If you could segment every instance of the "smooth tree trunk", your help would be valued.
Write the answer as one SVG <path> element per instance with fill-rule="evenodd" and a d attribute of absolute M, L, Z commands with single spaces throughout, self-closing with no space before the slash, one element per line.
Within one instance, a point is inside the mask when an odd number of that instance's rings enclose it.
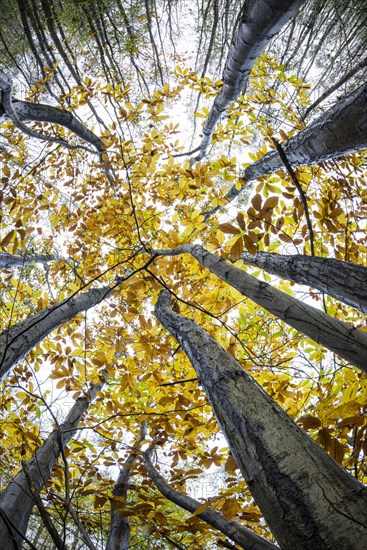
<path fill-rule="evenodd" d="M 200 147 L 200 151 L 195 160 L 198 161 L 205 157 L 215 127 L 220 117 L 244 89 L 248 76 L 255 62 L 271 40 L 298 11 L 305 0 L 246 0 L 243 5 L 230 50 L 226 62 L 223 75 L 223 86 L 216 98 L 203 128 L 203 137 Z"/>
<path fill-rule="evenodd" d="M 0 382 L 8 375 L 9 371 L 31 351 L 33 347 L 60 325 L 72 319 L 78 314 L 87 310 L 99 303 L 113 294 L 115 288 L 105 287 L 100 288 L 93 288 L 83 293 L 79 293 L 43 310 L 29 317 L 24 321 L 16 324 L 0 333 Z"/>
<path fill-rule="evenodd" d="M 241 257 L 245 264 L 260 268 L 283 279 L 312 287 L 335 298 L 340 301 L 357 309 L 367 315 L 367 267 L 331 258 L 300 255 L 283 255 L 265 252 L 258 252 L 255 256 L 244 252 Z"/>
<path fill-rule="evenodd" d="M 259 280 L 207 251 L 200 245 L 185 244 L 171 250 L 161 251 L 154 251 L 155 254 L 166 255 L 175 255 L 189 252 L 195 259 L 220 278 L 236 289 L 242 294 L 297 330 L 367 373 L 367 333 L 357 329 L 353 326 L 330 316 L 321 310 L 307 304 L 273 287 L 267 283 Z"/>
<path fill-rule="evenodd" d="M 0 118 L 9 119 L 21 130 L 29 136 L 44 139 L 49 141 L 60 142 L 64 145 L 69 146 L 64 140 L 58 140 L 30 130 L 22 124 L 25 121 L 47 122 L 60 125 L 66 128 L 85 141 L 95 147 L 96 151 L 100 153 L 105 149 L 103 141 L 91 131 L 87 128 L 70 112 L 60 108 L 56 108 L 48 105 L 27 102 L 12 98 L 12 87 L 11 82 L 4 74 L 0 73 L 0 92 L 2 92 L 2 97 L 0 103 Z M 71 148 L 78 148 L 77 146 Z"/>
<path fill-rule="evenodd" d="M 82 417 L 105 383 L 107 376 L 105 371 L 102 375 L 101 381 L 91 386 L 87 396 L 78 398 L 63 423 L 56 428 L 45 441 L 25 467 L 15 477 L 0 495 L 0 546 L 2 550 L 13 550 L 20 546 L 26 533 L 29 519 L 35 502 L 32 494 L 40 492 L 48 480 L 52 470 L 63 449 L 74 435 Z"/>
<path fill-rule="evenodd" d="M 194 322 L 170 310 L 170 293 L 162 290 L 156 305 L 156 317 L 177 340 L 190 359 L 199 380 L 208 398 L 234 457 L 256 502 L 282 550 L 367 550 L 367 489 L 343 469 L 276 404 L 257 383 L 213 338 Z"/>
<path fill-rule="evenodd" d="M 302 165 L 310 165 L 358 151 L 367 149 L 367 81 L 344 98 L 336 103 L 315 121 L 286 142 L 281 145 L 290 165 L 294 167 Z M 248 182 L 283 168 L 283 163 L 277 150 L 273 150 L 265 154 L 262 158 L 248 166 L 241 175 L 242 179 Z M 225 197 L 230 200 L 240 194 L 241 190 L 233 187 Z"/>
<path fill-rule="evenodd" d="M 208 524 L 217 529 L 245 550 L 276 550 L 278 547 L 237 522 L 226 518 L 219 512 L 209 507 L 196 515 Z M 152 447 L 144 453 L 144 464 L 149 475 L 159 491 L 170 501 L 191 513 L 195 513 L 202 505 L 202 503 L 172 488 L 153 466 L 151 459 Z"/>
<path fill-rule="evenodd" d="M 61 256 L 53 254 L 29 254 L 27 253 L 23 255 L 19 254 L 13 254 L 2 252 L 0 252 L 0 268 L 9 269 L 17 267 L 22 267 L 29 264 L 34 263 L 39 263 L 44 264 L 61 259 Z"/>
<path fill-rule="evenodd" d="M 128 494 L 128 487 L 130 479 L 131 470 L 135 463 L 137 458 L 137 449 L 146 436 L 147 425 L 144 421 L 141 426 L 140 436 L 133 445 L 134 449 L 129 455 L 123 468 L 121 469 L 113 489 L 113 496 L 115 500 L 118 499 L 118 504 L 112 501 L 111 506 L 111 526 L 106 546 L 106 550 L 129 550 L 130 546 L 130 534 L 131 530 L 129 517 L 121 514 L 120 510 L 126 507 Z"/>

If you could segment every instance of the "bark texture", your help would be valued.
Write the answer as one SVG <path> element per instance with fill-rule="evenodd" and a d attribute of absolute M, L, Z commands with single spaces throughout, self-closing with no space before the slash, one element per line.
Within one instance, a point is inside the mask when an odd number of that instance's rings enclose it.
<path fill-rule="evenodd" d="M 113 490 L 113 497 L 122 497 L 118 507 L 111 503 L 111 527 L 106 546 L 106 550 L 129 550 L 130 546 L 130 530 L 131 532 L 129 517 L 118 513 L 121 509 L 126 507 L 126 503 L 128 494 L 128 486 L 130 478 L 131 470 L 137 458 L 137 451 L 135 450 L 129 455 L 123 468 L 121 469 Z M 132 446 L 136 449 L 146 437 L 146 431 L 147 427 L 145 421 L 141 426 L 140 436 Z"/>
<path fill-rule="evenodd" d="M 257 535 L 254 532 L 235 521 L 226 519 L 220 512 L 208 507 L 201 513 L 196 515 L 208 524 L 219 530 L 242 548 L 246 550 L 275 550 L 279 547 Z M 189 512 L 194 513 L 202 504 L 202 503 L 170 487 L 164 479 L 153 466 L 150 456 L 151 454 L 151 448 L 144 453 L 144 464 L 149 475 L 160 492 L 169 500 Z"/>
<path fill-rule="evenodd" d="M 0 74 L 0 90 L 2 94 L 0 105 L 0 118 L 11 119 L 16 126 L 26 134 L 39 139 L 44 139 L 58 143 L 74 148 L 79 148 L 70 146 L 63 140 L 59 140 L 31 130 L 23 125 L 23 121 L 33 121 L 48 122 L 54 124 L 58 124 L 65 127 L 88 143 L 95 147 L 96 152 L 102 152 L 105 147 L 102 140 L 80 122 L 76 118 L 72 113 L 62 109 L 42 104 L 35 104 L 14 99 L 12 99 L 12 88 L 11 83 L 4 74 Z"/>
<path fill-rule="evenodd" d="M 350 94 L 338 102 L 306 128 L 281 145 L 290 165 L 294 166 L 315 164 L 322 161 L 362 150 L 367 149 L 367 83 L 364 83 Z M 254 180 L 261 176 L 266 175 L 283 168 L 283 163 L 277 151 L 273 150 L 267 153 L 259 160 L 247 167 L 240 176 L 247 182 Z M 225 197 L 230 200 L 237 196 L 242 191 L 233 187 Z"/>
<path fill-rule="evenodd" d="M 239 95 L 245 86 L 248 76 L 257 58 L 264 50 L 271 40 L 281 29 L 297 12 L 305 0 L 246 0 L 243 5 L 238 24 L 226 62 L 223 75 L 223 86 L 216 98 L 203 128 L 203 137 L 200 147 L 200 151 L 195 160 L 199 161 L 205 156 L 215 127 L 221 115 Z"/>
<path fill-rule="evenodd" d="M 102 388 L 107 376 L 104 372 L 101 381 L 91 386 L 87 396 L 78 398 L 63 423 L 54 430 L 24 468 L 16 476 L 0 495 L 0 537 L 2 550 L 13 550 L 20 547 L 23 539 L 22 535 L 26 534 L 29 518 L 35 503 L 32 493 L 39 493 L 46 483 L 55 464 L 69 440 L 73 437 L 82 417 L 97 394 Z M 30 481 L 32 488 L 28 487 Z"/>
<path fill-rule="evenodd" d="M 18 254 L 13 254 L 2 252 L 0 252 L 0 268 L 9 269 L 9 268 L 20 267 L 33 263 L 39 263 L 46 264 L 52 261 L 61 259 L 61 256 L 49 254 L 50 255 L 34 254 L 26 254 L 22 255 Z"/>
<path fill-rule="evenodd" d="M 168 251 L 155 251 L 155 254 L 168 255 L 174 255 L 182 253 L 189 253 L 208 269 L 241 293 L 286 323 L 365 372 L 367 372 L 367 333 L 357 329 L 352 325 L 331 317 L 322 311 L 302 302 L 262 281 L 258 280 L 244 271 L 227 263 L 227 262 L 205 250 L 201 245 L 193 245 L 187 244 Z"/>
<path fill-rule="evenodd" d="M 330 258 L 301 255 L 292 255 L 288 256 L 265 252 L 259 252 L 254 256 L 245 252 L 242 256 L 244 263 L 261 268 L 269 273 L 290 281 L 310 286 L 339 300 L 367 314 L 367 268 L 363 266 Z"/>
<path fill-rule="evenodd" d="M 212 337 L 192 321 L 170 310 L 170 292 L 162 291 L 156 306 L 156 316 L 178 341 L 188 356 L 207 395 L 234 457 L 254 497 L 282 550 L 367 550 L 367 489 L 343 469 L 302 430 L 287 415 L 241 367 Z"/>
<path fill-rule="evenodd" d="M 60 325 L 72 319 L 79 313 L 87 310 L 113 294 L 114 289 L 107 287 L 93 288 L 88 291 L 66 299 L 55 305 L 44 309 L 20 323 L 14 325 L 0 334 L 0 381 L 4 379 L 12 368 L 28 353 L 33 349 L 33 347 Z"/>

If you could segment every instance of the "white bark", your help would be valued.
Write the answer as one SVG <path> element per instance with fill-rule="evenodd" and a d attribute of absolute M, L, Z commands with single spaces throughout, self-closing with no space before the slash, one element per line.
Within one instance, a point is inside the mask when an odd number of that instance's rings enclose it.
<path fill-rule="evenodd" d="M 22 535 L 26 534 L 28 523 L 34 504 L 32 492 L 39 493 L 47 481 L 56 462 L 61 454 L 61 449 L 66 446 L 69 440 L 73 437 L 82 417 L 97 394 L 102 388 L 107 378 L 107 373 L 103 373 L 102 380 L 89 388 L 88 396 L 78 398 L 63 423 L 53 431 L 26 466 L 27 474 L 31 481 L 32 489 L 30 489 L 26 474 L 22 469 L 0 495 L 0 506 L 1 510 L 0 521 L 0 538 L 2 550 L 13 550 L 22 543 Z"/>
<path fill-rule="evenodd" d="M 12 368 L 20 361 L 31 351 L 33 347 L 60 325 L 72 319 L 79 313 L 87 310 L 113 294 L 114 289 L 109 287 L 103 287 L 101 288 L 94 288 L 66 299 L 56 305 L 48 307 L 23 321 L 3 331 L 0 335 L 0 381 L 4 379 Z"/>
<path fill-rule="evenodd" d="M 61 259 L 61 256 L 53 254 L 49 254 L 45 255 L 41 254 L 13 254 L 2 252 L 0 252 L 0 268 L 10 269 L 16 267 L 22 267 L 31 263 L 39 263 L 44 264 Z"/>
<path fill-rule="evenodd" d="M 209 507 L 196 516 L 220 531 L 242 548 L 246 550 L 275 550 L 279 547 L 264 539 L 249 529 L 235 521 L 227 519 L 219 512 Z M 154 467 L 150 459 L 151 450 L 148 449 L 144 454 L 144 464 L 149 475 L 158 489 L 166 498 L 187 511 L 193 513 L 202 505 L 202 503 L 172 488 L 158 472 Z"/>
<path fill-rule="evenodd" d="M 259 252 L 254 256 L 245 252 L 241 257 L 246 264 L 258 267 L 269 273 L 290 281 L 310 286 L 339 300 L 367 314 L 367 268 L 363 266 L 330 258 L 299 255 L 292 255 L 288 256 L 264 252 Z"/>
<path fill-rule="evenodd" d="M 367 489 L 343 469 L 302 430 L 287 415 L 265 392 L 247 372 L 208 334 L 192 321 L 170 310 L 170 296 L 168 291 L 162 291 L 156 306 L 156 317 L 178 341 L 190 359 L 199 380 L 210 402 L 233 455 L 254 497 L 282 550 L 367 550 Z"/>
<path fill-rule="evenodd" d="M 204 158 L 217 122 L 223 113 L 239 95 L 245 86 L 248 76 L 256 60 L 272 39 L 281 29 L 298 11 L 304 0 L 246 0 L 243 5 L 239 21 L 227 59 L 223 75 L 223 87 L 216 98 L 203 128 L 204 135 L 200 147 L 200 151 L 195 160 L 198 161 Z"/>
<path fill-rule="evenodd" d="M 183 253 L 189 253 L 208 269 L 248 298 L 297 330 L 367 373 L 367 333 L 357 329 L 353 326 L 330 316 L 322 311 L 302 302 L 262 281 L 258 280 L 244 271 L 231 265 L 207 251 L 202 246 L 186 244 L 172 250 L 160 251 L 154 251 L 155 254 L 166 255 L 175 255 Z"/>

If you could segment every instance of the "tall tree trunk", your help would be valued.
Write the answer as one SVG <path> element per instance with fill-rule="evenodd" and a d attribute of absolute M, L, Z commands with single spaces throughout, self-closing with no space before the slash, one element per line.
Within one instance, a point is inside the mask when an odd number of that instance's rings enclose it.
<path fill-rule="evenodd" d="M 82 417 L 106 381 L 107 375 L 103 373 L 101 381 L 91 386 L 87 396 L 78 398 L 63 423 L 54 430 L 24 468 L 16 476 L 0 495 L 0 545 L 2 550 L 12 550 L 19 547 L 23 540 L 22 535 L 26 534 L 29 518 L 35 503 L 32 494 L 40 492 L 46 483 L 55 464 L 69 440 L 73 437 Z"/>
<path fill-rule="evenodd" d="M 211 404 L 234 457 L 254 497 L 282 550 L 360 550 L 367 548 L 367 489 L 343 469 L 302 430 L 288 416 L 217 342 L 193 321 L 170 310 L 170 295 L 168 291 L 162 291 L 156 306 L 156 317 L 178 341 L 188 356 Z"/>
<path fill-rule="evenodd" d="M 106 546 L 106 550 L 129 550 L 130 546 L 130 524 L 128 516 L 123 516 L 119 511 L 126 507 L 127 496 L 131 470 L 137 458 L 137 450 L 133 450 L 129 455 L 123 468 L 121 469 L 113 490 L 113 498 L 121 498 L 118 505 L 112 502 L 111 505 L 111 527 Z M 133 447 L 137 449 L 146 436 L 146 423 L 142 422 L 140 436 L 135 442 Z"/>
<path fill-rule="evenodd" d="M 339 300 L 367 314 L 367 268 L 363 266 L 330 258 L 301 255 L 283 255 L 265 252 L 259 252 L 254 256 L 248 253 L 243 253 L 241 257 L 246 264 L 258 267 L 269 273 L 290 281 L 310 286 Z"/>
<path fill-rule="evenodd" d="M 315 164 L 322 161 L 362 150 L 367 149 L 367 83 L 364 83 L 343 99 L 338 102 L 310 125 L 282 145 L 286 157 L 291 166 L 308 165 Z M 283 168 L 283 163 L 277 150 L 266 153 L 263 157 L 246 168 L 241 176 L 246 182 L 254 180 L 259 177 Z M 230 200 L 237 196 L 242 191 L 233 187 L 225 197 Z"/>
<path fill-rule="evenodd" d="M 84 293 L 77 294 L 62 301 L 39 312 L 20 323 L 14 325 L 0 334 L 0 381 L 3 380 L 10 370 L 28 353 L 33 349 L 33 347 L 60 325 L 72 319 L 79 313 L 87 310 L 99 303 L 113 294 L 115 288 L 105 287 L 100 288 L 93 288 Z"/>
<path fill-rule="evenodd" d="M 23 255 L 19 254 L 13 254 L 2 252 L 0 252 L 0 268 L 8 269 L 16 267 L 22 267 L 29 264 L 34 263 L 39 263 L 46 264 L 49 262 L 61 259 L 61 256 L 53 254 L 49 254 L 45 255 L 41 254 L 29 254 L 27 253 Z"/>
<path fill-rule="evenodd" d="M 238 24 L 227 59 L 223 75 L 223 86 L 216 98 L 203 128 L 203 137 L 200 147 L 200 151 L 195 160 L 199 161 L 205 156 L 215 127 L 221 115 L 239 95 L 245 86 L 248 76 L 256 60 L 272 39 L 281 29 L 297 12 L 305 0 L 246 0 L 243 5 Z"/>
<path fill-rule="evenodd" d="M 221 513 L 209 507 L 196 515 L 207 523 L 220 531 L 242 548 L 246 550 L 278 550 L 277 546 L 261 537 L 246 527 L 235 521 L 226 519 Z M 193 513 L 201 507 L 202 503 L 170 487 L 164 479 L 154 467 L 151 460 L 151 456 L 152 449 L 148 449 L 144 454 L 144 464 L 149 475 L 160 492 L 168 499 L 177 505 L 186 510 Z"/>
<path fill-rule="evenodd" d="M 22 121 L 32 121 L 47 122 L 63 126 L 96 148 L 97 152 L 102 152 L 104 148 L 104 144 L 102 140 L 91 131 L 78 121 L 72 113 L 66 110 L 42 104 L 36 104 L 15 99 L 12 99 L 12 86 L 10 81 L 5 75 L 0 73 L 0 89 L 2 92 L 2 98 L 0 104 L 0 118 L 10 118 L 18 128 L 17 120 Z M 20 127 L 24 132 L 30 134 L 34 133 L 36 138 L 43 135 Z"/>
<path fill-rule="evenodd" d="M 194 245 L 186 244 L 171 250 L 155 252 L 155 254 L 168 255 L 174 255 L 182 253 L 189 253 L 208 269 L 241 293 L 286 323 L 336 354 L 345 359 L 367 373 L 367 333 L 357 329 L 349 324 L 334 318 L 319 310 L 295 298 L 248 274 L 244 271 L 230 264 L 207 251 L 200 245 Z"/>

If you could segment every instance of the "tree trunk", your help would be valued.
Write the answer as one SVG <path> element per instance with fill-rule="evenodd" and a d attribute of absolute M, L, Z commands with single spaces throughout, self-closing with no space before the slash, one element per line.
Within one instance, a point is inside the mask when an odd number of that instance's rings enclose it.
<path fill-rule="evenodd" d="M 172 250 L 160 251 L 154 251 L 155 254 L 168 255 L 174 255 L 182 253 L 189 253 L 208 269 L 237 290 L 243 295 L 249 298 L 275 316 L 321 345 L 345 359 L 367 373 L 367 333 L 357 329 L 349 324 L 334 318 L 319 310 L 281 291 L 262 281 L 258 280 L 241 269 L 231 265 L 207 251 L 200 245 L 194 245 L 186 244 Z"/>
<path fill-rule="evenodd" d="M 13 120 L 13 110 L 19 121 L 31 121 L 48 122 L 54 124 L 58 124 L 65 127 L 88 143 L 94 146 L 98 152 L 102 152 L 105 148 L 102 140 L 75 118 L 72 113 L 63 109 L 57 108 L 47 105 L 30 103 L 11 98 L 11 83 L 4 75 L 0 73 L 0 91 L 2 91 L 2 101 L 0 101 L 0 118 L 10 118 L 17 125 L 16 121 Z"/>
<path fill-rule="evenodd" d="M 195 160 L 199 161 L 205 156 L 215 127 L 221 115 L 239 95 L 245 86 L 248 76 L 256 60 L 272 39 L 281 29 L 297 12 L 305 0 L 246 0 L 243 5 L 238 24 L 227 59 L 223 75 L 223 86 L 216 98 L 203 128 L 203 137 L 200 147 L 200 151 Z"/>
<path fill-rule="evenodd" d="M 294 166 L 315 164 L 322 161 L 362 150 L 367 148 L 367 83 L 364 83 L 350 94 L 338 102 L 310 125 L 282 145 L 285 154 L 290 165 Z M 261 176 L 269 174 L 283 168 L 283 163 L 277 151 L 273 150 L 267 153 L 259 160 L 253 163 L 245 169 L 241 176 L 246 182 L 254 180 Z M 242 191 L 233 187 L 225 197 L 230 200 L 237 196 Z"/>
<path fill-rule="evenodd" d="M 301 255 L 293 255 L 289 256 L 265 252 L 259 252 L 255 255 L 244 253 L 241 257 L 246 264 L 258 267 L 283 279 L 309 286 L 329 295 L 367 314 L 367 268 L 363 266 L 330 258 Z"/>
<path fill-rule="evenodd" d="M 31 493 L 39 493 L 45 485 L 56 462 L 60 456 L 63 449 L 74 435 L 82 417 L 106 381 L 107 376 L 104 372 L 102 381 L 92 385 L 89 390 L 88 397 L 82 397 L 78 398 L 63 423 L 53 431 L 26 466 L 21 470 L 0 495 L 0 507 L 1 511 L 0 522 L 0 537 L 2 550 L 12 550 L 19 547 L 23 539 L 22 535 L 26 534 L 29 518 L 35 503 Z M 32 488 L 28 487 L 31 480 Z"/>
<path fill-rule="evenodd" d="M 282 550 L 367 550 L 367 489 L 343 469 L 302 430 L 288 416 L 264 391 L 247 372 L 197 324 L 170 310 L 170 292 L 162 291 L 156 306 L 156 316 L 178 341 L 187 354 L 208 397 L 234 457 L 254 497 Z"/>
<path fill-rule="evenodd" d="M 124 466 L 121 470 L 115 484 L 113 491 L 113 498 L 121 498 L 121 499 L 118 505 L 111 502 L 111 527 L 106 546 L 106 550 L 129 550 L 130 546 L 130 532 L 131 530 L 128 516 L 124 516 L 119 513 L 120 510 L 126 507 L 128 488 L 131 470 L 137 458 L 137 452 L 133 450 L 128 457 Z M 146 423 L 142 422 L 140 436 L 135 442 L 133 447 L 137 448 L 146 436 Z"/>
<path fill-rule="evenodd" d="M 246 550 L 277 550 L 277 546 L 261 537 L 237 522 L 225 518 L 220 512 L 208 507 L 202 513 L 196 514 L 199 518 L 220 531 L 242 548 Z M 148 449 L 144 454 L 144 464 L 149 475 L 158 489 L 166 498 L 187 511 L 193 513 L 202 505 L 202 503 L 170 487 L 164 479 L 153 466 L 150 456 L 152 449 Z"/>
<path fill-rule="evenodd" d="M 55 261 L 61 259 L 61 256 L 52 254 L 45 255 L 39 254 L 23 254 L 25 255 L 17 254 L 13 254 L 2 252 L 0 252 L 0 268 L 8 269 L 16 267 L 22 267 L 31 263 L 38 263 L 47 264 L 48 262 Z"/>
<path fill-rule="evenodd" d="M 51 332 L 62 324 L 72 319 L 79 313 L 87 310 L 113 294 L 115 289 L 108 287 L 90 289 L 86 292 L 67 298 L 61 302 L 53 306 L 48 307 L 23 321 L 3 331 L 0 335 L 0 382 L 5 377 L 12 368 L 44 338 Z"/>

